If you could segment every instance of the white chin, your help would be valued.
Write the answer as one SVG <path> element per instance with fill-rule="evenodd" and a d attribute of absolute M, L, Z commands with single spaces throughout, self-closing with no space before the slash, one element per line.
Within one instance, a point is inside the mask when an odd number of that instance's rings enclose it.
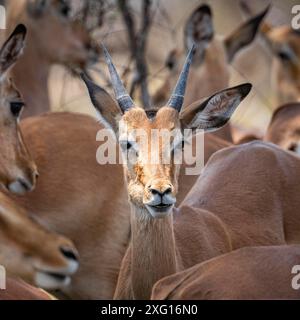
<path fill-rule="evenodd" d="M 9 184 L 8 189 L 11 192 L 18 195 L 22 195 L 28 191 L 19 181 L 15 181 L 15 182 Z"/>
<path fill-rule="evenodd" d="M 62 278 L 56 278 L 56 277 L 46 273 L 42 272 L 37 272 L 35 278 L 35 283 L 37 286 L 47 290 L 53 290 L 65 288 L 66 286 L 70 285 L 71 281 L 71 278 L 67 276 Z"/>
<path fill-rule="evenodd" d="M 153 207 L 152 206 L 146 205 L 146 207 L 151 216 L 156 219 L 163 218 L 164 218 L 169 215 L 172 211 L 173 207 L 173 205 L 167 208 L 162 210 L 163 209 L 157 209 Z"/>

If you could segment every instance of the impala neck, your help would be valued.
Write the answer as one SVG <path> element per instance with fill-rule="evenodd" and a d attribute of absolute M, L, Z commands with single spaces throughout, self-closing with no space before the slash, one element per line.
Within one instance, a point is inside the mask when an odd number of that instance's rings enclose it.
<path fill-rule="evenodd" d="M 173 226 L 173 214 L 163 219 L 154 219 L 150 217 L 147 209 L 131 205 L 131 222 L 132 240 L 131 247 L 132 251 L 131 258 L 131 283 L 133 292 L 135 299 L 149 299 L 151 295 L 151 291 L 154 284 L 160 279 L 176 272 L 177 270 L 177 263 L 175 242 Z"/>
<path fill-rule="evenodd" d="M 11 72 L 15 84 L 22 95 L 27 107 L 23 111 L 22 118 L 50 111 L 50 106 L 48 92 L 48 80 L 50 68 L 50 63 L 34 48 L 30 45 L 33 41 L 28 40 L 28 45 L 25 49 L 24 55 L 20 59 L 20 60 L 14 67 Z"/>

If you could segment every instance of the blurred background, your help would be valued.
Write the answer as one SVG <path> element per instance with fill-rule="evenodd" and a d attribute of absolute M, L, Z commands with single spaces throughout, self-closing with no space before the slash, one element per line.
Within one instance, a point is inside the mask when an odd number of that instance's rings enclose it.
<path fill-rule="evenodd" d="M 150 92 L 152 92 L 159 86 L 167 71 L 164 65 L 168 53 L 175 48 L 183 49 L 183 27 L 188 17 L 195 8 L 201 4 L 206 3 L 210 5 L 213 11 L 213 20 L 216 34 L 222 36 L 228 35 L 246 19 L 240 8 L 238 0 L 209 0 L 205 1 L 189 0 L 152 0 L 153 20 L 149 35 L 146 56 L 149 74 L 148 79 Z M 270 84 L 270 67 L 272 59 L 271 55 L 261 39 L 257 36 L 255 43 L 238 54 L 230 68 L 231 72 L 230 85 L 236 85 L 243 82 L 251 82 L 254 86 L 251 94 L 238 109 L 233 118 L 233 123 L 245 128 L 250 128 L 264 132 L 273 111 L 276 107 Z M 51 109 L 57 111 L 68 111 L 94 114 L 86 90 L 81 80 L 75 77 L 64 68 L 59 66 L 54 66 L 51 71 L 51 75 L 48 83 L 50 95 Z M 120 72 L 125 74 L 130 68 L 128 64 L 130 56 L 128 45 L 127 31 L 120 14 L 113 1 L 107 1 L 108 9 L 103 18 L 103 22 L 100 28 L 96 30 L 94 36 L 97 42 L 103 41 L 107 45 Z M 250 0 L 249 4 L 255 13 L 261 12 L 270 2 L 273 6 L 267 16 L 266 20 L 275 26 L 286 24 L 290 25 L 292 17 L 291 8 L 298 2 L 293 0 Z M 90 71 L 94 79 L 103 85 L 107 85 L 103 80 L 103 74 L 107 71 L 100 56 L 99 61 Z M 142 1 L 132 0 L 129 3 L 137 23 L 140 24 L 141 8 Z M 76 6 L 80 0 L 72 0 L 72 5 Z"/>

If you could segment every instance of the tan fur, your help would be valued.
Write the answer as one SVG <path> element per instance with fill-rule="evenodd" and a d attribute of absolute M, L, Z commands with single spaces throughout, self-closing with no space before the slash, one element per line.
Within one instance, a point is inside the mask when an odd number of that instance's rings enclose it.
<path fill-rule="evenodd" d="M 283 149 L 297 152 L 297 147 L 300 141 L 300 104 L 295 102 L 283 105 L 277 109 L 273 115 L 264 138 L 265 141 L 273 142 L 283 148 Z"/>
<path fill-rule="evenodd" d="M 74 298 L 84 298 L 99 299 L 112 297 L 121 261 L 124 254 L 129 235 L 129 209 L 127 203 L 127 193 L 124 187 L 122 168 L 117 165 L 99 165 L 96 161 L 96 152 L 100 142 L 96 142 L 96 134 L 101 127 L 95 120 L 88 116 L 68 113 L 54 113 L 38 117 L 25 119 L 21 123 L 21 128 L 26 142 L 40 172 L 40 178 L 34 191 L 21 197 L 14 197 L 15 201 L 34 214 L 41 222 L 57 232 L 73 240 L 79 252 L 80 258 L 80 268 L 73 278 L 71 286 L 65 293 Z"/>
<path fill-rule="evenodd" d="M 267 246 L 297 243 L 300 242 L 298 209 L 300 205 L 298 194 L 298 190 L 293 187 L 297 184 L 299 172 L 299 158 L 291 153 L 288 153 L 273 145 L 257 141 L 242 145 L 221 150 L 212 156 L 200 177 L 180 207 L 177 214 L 179 223 L 185 211 L 188 215 L 196 210 L 206 220 L 203 211 L 207 209 L 215 220 L 224 228 L 228 238 L 228 251 L 250 246 Z M 289 297 L 299 297 L 290 291 L 290 282 L 284 283 L 292 271 L 285 269 L 291 264 L 282 264 L 281 270 L 286 270 L 284 274 L 277 270 L 274 284 L 278 278 L 278 285 L 276 290 L 272 292 L 273 285 L 268 281 L 261 280 L 260 276 L 268 277 L 268 271 L 280 266 L 282 256 L 268 251 L 261 258 L 264 249 L 245 249 L 237 251 L 198 265 L 159 282 L 154 289 L 153 298 L 183 298 L 206 299 L 247 298 Z M 219 256 L 218 249 L 223 247 L 226 242 L 214 243 L 216 227 L 203 227 L 198 223 L 198 231 L 212 245 L 212 255 Z M 238 266 L 239 270 L 250 270 L 253 279 L 234 271 L 234 266 Z M 286 252 L 286 258 L 298 260 L 298 253 L 294 250 Z M 190 238 L 190 230 L 181 224 L 180 234 L 187 234 Z M 184 249 L 187 255 L 196 254 L 185 245 Z M 222 275 L 225 279 L 224 288 L 218 281 Z M 252 261 L 245 269 L 242 267 L 248 260 Z M 264 262 L 264 257 L 268 257 L 270 264 Z M 245 292 L 239 291 L 245 285 Z M 277 248 L 279 252 L 284 249 Z M 265 285 L 262 290 L 260 285 Z M 201 259 L 201 249 L 199 255 Z"/>
<path fill-rule="evenodd" d="M 27 211 L 9 198 L 1 189 L 0 198 L 0 264 L 6 267 L 8 273 L 13 276 L 22 277 L 28 281 L 35 283 L 37 276 L 42 272 L 51 272 L 70 275 L 75 272 L 76 249 L 70 240 L 49 231 L 39 225 L 30 218 Z M 22 26 L 17 26 L 12 34 L 2 47 L 0 68 L 1 72 L 0 87 L 0 164 L 1 171 L 0 176 L 0 184 L 2 188 L 19 193 L 32 190 L 35 185 L 37 171 L 36 166 L 24 142 L 19 125 L 19 115 L 22 108 L 22 98 L 12 82 L 7 76 L 8 69 L 16 62 L 22 51 L 26 29 Z M 66 256 L 63 252 L 64 250 L 73 255 L 74 259 Z M 23 180 L 18 187 L 11 188 L 11 185 Z M 15 110 L 15 104 L 21 107 Z M 26 183 L 26 188 L 21 186 Z"/>
<path fill-rule="evenodd" d="M 141 230 L 138 234 L 144 235 L 151 231 L 153 237 L 144 249 L 145 255 L 140 252 L 138 258 L 129 260 L 130 253 L 127 253 L 122 266 L 115 298 L 149 298 L 149 286 L 139 278 L 139 290 L 132 291 L 134 278 L 132 271 L 134 265 L 138 263 L 141 270 L 147 270 L 148 279 L 157 279 L 160 275 L 182 270 L 221 254 L 246 246 L 271 245 L 278 245 L 288 243 L 299 243 L 300 235 L 298 231 L 300 227 L 298 218 L 296 214 L 300 205 L 298 193 L 292 186 L 296 185 L 299 168 L 299 158 L 290 153 L 286 153 L 277 147 L 259 142 L 253 142 L 240 146 L 227 148 L 214 154 L 208 163 L 205 169 L 177 212 L 175 211 L 174 224 L 170 221 L 166 221 L 165 229 L 147 225 L 143 226 L 142 220 L 139 221 Z M 171 268 L 163 257 L 169 260 L 171 244 L 176 249 L 175 266 Z M 158 254 L 159 250 L 165 252 L 160 258 L 160 264 L 150 265 L 148 258 L 153 255 Z M 136 238 L 132 234 L 132 243 L 129 250 L 133 250 L 135 241 L 137 245 L 143 246 L 144 238 Z M 136 219 L 142 219 L 142 215 L 134 209 Z M 162 245 L 166 243 L 170 245 L 164 251 Z M 135 292 L 144 293 L 138 297 Z M 160 246 L 155 245 L 159 239 Z"/>
<path fill-rule="evenodd" d="M 300 35 L 293 30 L 290 26 L 281 26 L 279 27 L 273 28 L 266 33 L 267 40 L 270 42 L 274 54 L 272 70 L 272 82 L 273 90 L 276 96 L 277 105 L 298 101 L 300 97 L 300 65 L 299 61 L 300 53 Z M 279 52 L 286 49 L 286 47 L 293 51 L 296 58 L 296 60 L 284 62 L 278 55 Z"/>
<path fill-rule="evenodd" d="M 204 156 L 204 164 L 206 164 L 210 157 L 217 151 L 227 147 L 231 146 L 231 143 L 216 136 L 212 134 L 208 133 L 204 135 L 204 155 L 201 154 L 201 156 Z M 178 184 L 179 188 L 177 196 L 177 205 L 180 205 L 187 194 L 195 183 L 199 176 L 197 175 L 188 175 L 184 172 L 189 166 L 184 162 L 180 169 L 179 180 Z M 195 154 L 195 150 L 196 146 L 195 137 L 193 137 L 192 140 L 193 153 Z"/>
<path fill-rule="evenodd" d="M 203 211 L 202 215 L 197 212 L 190 212 L 186 215 L 180 215 L 183 223 L 177 223 L 176 217 L 174 225 L 172 216 L 161 219 L 154 219 L 149 217 L 149 213 L 143 204 L 148 197 L 147 186 L 155 178 L 162 186 L 155 186 L 156 191 L 162 189 L 165 184 L 173 186 L 172 193 L 176 195 L 177 175 L 168 175 L 161 164 L 157 164 L 149 170 L 147 166 L 139 167 L 139 171 L 129 170 L 127 181 L 132 213 L 131 214 L 131 240 L 130 245 L 123 260 L 114 299 L 149 299 L 153 284 L 162 277 L 191 266 L 196 263 L 213 257 L 216 250 L 219 254 L 229 251 L 231 247 L 230 239 L 224 227 L 218 218 L 214 218 L 209 212 Z M 172 120 L 178 113 L 168 107 L 164 107 L 159 110 L 154 121 L 149 120 L 143 110 L 139 108 L 134 108 L 124 114 L 123 121 L 127 123 L 129 128 L 141 128 L 145 129 L 166 128 L 171 129 L 179 126 L 178 120 Z M 209 239 L 198 231 L 202 224 L 204 229 L 211 227 L 216 231 Z M 179 171 L 176 164 L 172 163 L 166 166 L 170 168 L 169 172 Z M 148 150 L 139 145 L 139 157 L 143 157 L 143 154 L 147 154 Z M 142 169 L 143 175 L 139 174 Z M 208 218 L 203 219 L 203 215 Z M 187 238 L 189 247 L 187 248 Z"/>
<path fill-rule="evenodd" d="M 60 250 L 62 248 L 77 252 L 72 242 L 68 239 L 62 236 L 50 232 L 36 222 L 32 218 L 28 217 L 28 212 L 11 200 L 7 195 L 0 193 L 0 241 L 1 245 L 0 256 L 0 264 L 4 266 L 10 276 L 17 277 L 21 277 L 30 283 L 35 284 L 36 271 L 50 271 L 58 273 L 68 267 L 68 262 Z"/>
<path fill-rule="evenodd" d="M 154 286 L 151 298 L 156 299 L 200 300 L 231 299 L 300 299 L 300 291 L 292 288 L 291 282 L 294 275 L 290 273 L 294 265 L 299 265 L 300 246 L 297 245 L 283 246 L 249 247 L 239 249 L 227 254 L 222 255 L 197 265 L 174 275 L 162 279 Z"/>
<path fill-rule="evenodd" d="M 8 34 L 17 23 L 24 23 L 28 29 L 28 34 L 27 43 L 24 54 L 20 61 L 12 70 L 12 77 L 23 96 L 28 106 L 24 112 L 23 117 L 33 115 L 37 115 L 50 110 L 48 91 L 48 80 L 50 69 L 53 64 L 61 64 L 73 70 L 77 68 L 82 70 L 90 63 L 96 60 L 98 55 L 98 50 L 94 44 L 90 35 L 83 24 L 77 21 L 72 21 L 60 14 L 58 4 L 56 0 L 47 0 L 45 10 L 41 15 L 37 17 L 29 13 L 29 5 L 39 1 L 31 0 L 9 0 L 7 8 Z"/>
<path fill-rule="evenodd" d="M 30 187 L 33 188 L 36 181 L 37 168 L 29 153 L 25 144 L 16 118 L 11 114 L 10 105 L 11 102 L 22 101 L 20 94 L 11 81 L 5 77 L 0 83 L 0 142 L 0 176 L 1 184 L 6 188 L 8 188 L 9 184 L 19 178 L 25 179 Z"/>
<path fill-rule="evenodd" d="M 10 278 L 8 278 L 7 281 L 5 290 L 0 290 L 0 300 L 53 300 L 54 298 L 43 290 L 36 288 L 28 284 L 23 281 Z"/>

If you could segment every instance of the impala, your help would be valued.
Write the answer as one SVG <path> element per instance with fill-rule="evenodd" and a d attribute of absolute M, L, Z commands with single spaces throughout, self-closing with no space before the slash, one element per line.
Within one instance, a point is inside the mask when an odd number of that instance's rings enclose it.
<path fill-rule="evenodd" d="M 0 149 L 1 158 L 0 163 L 0 173 L 1 187 L 15 193 L 21 194 L 34 188 L 37 176 L 37 168 L 28 151 L 24 143 L 21 132 L 19 127 L 18 118 L 23 108 L 24 104 L 20 94 L 8 76 L 7 73 L 17 60 L 23 51 L 26 28 L 22 25 L 18 25 L 14 31 L 2 47 L 0 53 L 0 63 L 1 81 L 0 88 L 1 100 L 0 124 L 1 128 L 0 137 L 1 140 Z"/>
<path fill-rule="evenodd" d="M 156 283 L 153 289 L 151 299 L 158 299 L 210 300 L 221 299 L 277 299 L 300 299 L 300 291 L 292 287 L 292 280 L 296 275 L 292 273 L 293 267 L 299 265 L 300 254 L 299 253 L 300 245 L 285 245 L 283 246 L 245 247 L 209 260 L 176 274 L 165 278 Z"/>
<path fill-rule="evenodd" d="M 7 3 L 7 13 L 8 31 L 9 33 L 16 24 L 21 23 L 25 24 L 28 29 L 28 34 L 27 45 L 19 62 L 12 70 L 12 77 L 28 106 L 24 111 L 23 117 L 40 114 L 50 110 L 50 106 L 48 90 L 48 80 L 51 66 L 54 64 L 60 64 L 75 72 L 78 69 L 84 69 L 90 64 L 96 61 L 98 57 L 98 52 L 84 23 L 69 17 L 70 7 L 69 1 L 61 0 L 9 0 Z"/>
<path fill-rule="evenodd" d="M 184 29 L 184 47 L 187 52 L 194 42 L 197 46 L 195 56 L 191 68 L 185 96 L 184 108 L 188 106 L 193 102 L 202 98 L 207 97 L 229 85 L 229 66 L 238 52 L 253 41 L 262 20 L 266 14 L 267 10 L 250 19 L 224 39 L 215 36 L 212 20 L 212 13 L 209 5 L 202 5 L 195 9 L 188 19 Z M 153 102 L 156 105 L 163 105 L 167 100 L 169 92 L 174 85 L 179 71 L 180 59 L 182 55 L 181 51 L 174 49 L 168 56 L 166 64 L 169 68 L 169 72 L 163 84 L 154 95 Z M 225 140 L 232 141 L 230 126 L 228 125 L 214 133 Z"/>
<path fill-rule="evenodd" d="M 299 263 L 298 246 L 266 248 L 247 248 L 229 253 L 230 251 L 252 246 L 270 246 L 299 243 L 300 239 L 299 233 L 300 227 L 298 214 L 300 204 L 297 187 L 300 171 L 300 161 L 299 157 L 272 144 L 256 141 L 250 143 L 231 147 L 218 151 L 211 157 L 199 178 L 177 211 L 176 216 L 178 225 L 187 230 L 181 234 L 182 243 L 203 237 L 202 247 L 198 246 L 201 263 L 162 281 L 154 289 L 153 298 L 159 298 L 176 297 L 201 299 L 218 298 L 299 298 L 299 294 L 291 290 L 292 266 Z M 200 235 L 192 232 L 192 225 L 187 231 L 188 224 L 183 220 L 187 220 L 193 215 L 200 215 L 204 221 L 197 226 L 201 231 Z M 208 251 L 214 258 L 226 249 L 227 245 L 227 254 L 206 262 Z M 215 237 L 221 235 L 219 228 L 223 228 L 223 239 Z M 217 283 L 222 271 L 223 283 Z M 234 271 L 235 264 L 243 274 Z M 223 292 L 228 284 L 228 293 Z M 167 286 L 174 289 L 168 291 Z M 220 291 L 216 292 L 217 285 Z M 224 276 L 227 271 L 229 276 Z M 239 291 L 244 288 L 244 292 Z"/>
<path fill-rule="evenodd" d="M 129 207 L 127 203 L 127 193 L 124 184 L 121 165 L 99 165 L 96 160 L 96 152 L 101 142 L 96 141 L 96 136 L 101 127 L 97 121 L 88 115 L 61 113 L 51 113 L 36 117 L 27 118 L 21 121 L 21 129 L 28 148 L 39 170 L 39 177 L 38 182 L 34 190 L 21 196 L 11 196 L 16 203 L 32 213 L 37 220 L 48 228 L 72 240 L 77 248 L 80 258 L 80 265 L 78 271 L 72 278 L 71 284 L 62 290 L 63 294 L 71 298 L 99 299 L 112 298 L 122 258 L 124 254 L 130 233 L 129 216 Z"/>
<path fill-rule="evenodd" d="M 278 108 L 273 114 L 265 135 L 264 138 L 265 141 L 273 142 L 283 148 L 283 149 L 295 152 L 300 155 L 300 104 L 296 102 L 292 103 L 285 104 Z"/>
<path fill-rule="evenodd" d="M 293 102 L 299 101 L 300 85 L 300 66 L 299 62 L 300 52 L 300 37 L 299 30 L 295 30 L 289 25 L 273 26 L 267 22 L 262 22 L 261 33 L 272 54 L 272 59 L 271 82 L 273 91 L 276 97 L 276 105 L 280 105 Z M 246 14 L 248 15 L 252 14 L 252 8 L 244 1 L 240 1 L 241 7 Z"/>
<path fill-rule="evenodd" d="M 6 289 L 0 291 L 0 300 L 50 300 L 55 299 L 52 297 L 46 292 L 38 288 L 32 286 L 22 281 L 9 278 L 8 277 L 6 285 Z"/>
<path fill-rule="evenodd" d="M 12 198 L 20 205 L 30 212 L 49 228 L 71 239 L 75 244 L 80 256 L 80 266 L 78 272 L 73 276 L 70 286 L 64 288 L 63 293 L 73 298 L 112 298 L 115 288 L 120 267 L 130 235 L 130 210 L 127 201 L 128 197 L 124 182 L 121 166 L 107 164 L 100 166 L 96 160 L 96 152 L 101 142 L 96 141 L 97 132 L 102 128 L 93 118 L 84 115 L 65 113 L 52 113 L 46 115 L 24 119 L 20 124 L 24 139 L 40 173 L 38 184 L 33 191 L 22 196 Z M 227 144 L 214 137 L 211 144 L 206 145 L 206 159 L 213 152 Z M 181 192 L 187 193 L 195 179 L 190 176 L 186 176 L 186 182 L 177 195 L 182 198 Z M 103 97 L 102 103 L 110 102 L 112 98 L 107 94 Z"/>
<path fill-rule="evenodd" d="M 276 107 L 265 135 L 263 139 L 270 142 L 277 144 L 286 150 L 293 151 L 299 153 L 299 116 L 300 78 L 300 66 L 299 62 L 300 54 L 300 36 L 298 31 L 291 28 L 291 26 L 285 25 L 274 27 L 266 22 L 262 22 L 261 33 L 266 43 L 272 54 L 271 81 L 273 92 L 276 98 L 274 102 Z M 245 1 L 241 1 L 243 10 L 249 15 L 253 14 L 252 10 Z M 257 138 L 247 136 L 242 142 Z"/>
<path fill-rule="evenodd" d="M 33 284 L 48 290 L 67 288 L 71 281 L 71 276 L 78 270 L 78 254 L 73 244 L 69 239 L 49 231 L 36 222 L 28 212 L 18 205 L 7 196 L 0 192 L 0 249 L 0 264 L 6 268 L 8 276 L 13 277 L 21 278 Z"/>
<path fill-rule="evenodd" d="M 0 183 L 4 190 L 0 195 L 0 237 L 1 241 L 0 264 L 4 265 L 10 275 L 19 276 L 40 286 L 51 289 L 63 287 L 70 282 L 70 277 L 78 268 L 77 252 L 72 242 L 61 236 L 49 232 L 30 218 L 25 210 L 3 193 L 6 189 L 17 194 L 21 194 L 34 188 L 37 173 L 35 164 L 25 146 L 19 126 L 19 118 L 24 104 L 19 93 L 7 75 L 8 71 L 18 59 L 22 52 L 26 33 L 26 28 L 22 25 L 18 25 L 3 45 L 0 51 L 0 68 L 1 72 L 0 85 L 0 163 L 1 170 Z"/>
<path fill-rule="evenodd" d="M 169 148 L 159 140 L 152 140 L 152 130 L 165 130 L 169 132 L 177 132 L 184 128 L 197 129 L 214 130 L 226 124 L 239 103 L 250 92 L 251 84 L 245 84 L 219 92 L 202 102 L 195 103 L 181 113 L 188 73 L 194 51 L 194 47 L 190 50 L 175 88 L 166 106 L 159 109 L 149 111 L 136 106 L 126 91 L 119 77 L 107 51 L 103 49 L 111 76 L 113 86 L 118 104 L 101 88 L 90 81 L 86 81 L 91 99 L 100 116 L 100 120 L 114 132 L 125 155 L 129 155 L 124 164 L 124 168 L 131 211 L 131 240 L 122 263 L 116 291 L 115 298 L 127 298 L 145 299 L 150 298 L 152 287 L 156 281 L 181 269 L 186 265 L 192 254 L 194 262 L 197 263 L 197 251 L 187 247 L 196 248 L 198 244 L 203 245 L 195 239 L 186 243 L 184 247 L 178 245 L 177 241 L 178 231 L 173 221 L 173 210 L 178 189 L 178 181 L 179 165 L 175 163 L 174 156 L 175 148 L 180 148 L 182 144 L 175 135 L 173 147 Z M 155 164 L 149 162 L 149 145 L 159 146 L 158 154 L 159 161 Z M 135 140 L 135 132 L 138 128 L 145 133 L 149 141 L 146 145 L 138 135 Z M 217 232 L 216 237 L 221 241 L 226 234 L 224 228 L 217 226 Z M 202 221 L 202 217 L 193 216 L 190 221 L 194 228 Z M 168 149 L 170 162 L 166 164 L 162 162 L 162 156 Z M 225 252 L 230 249 L 224 241 L 224 246 L 219 253 Z M 183 234 L 189 238 L 193 230 L 189 230 Z M 137 160 L 132 162 L 132 157 Z"/>

